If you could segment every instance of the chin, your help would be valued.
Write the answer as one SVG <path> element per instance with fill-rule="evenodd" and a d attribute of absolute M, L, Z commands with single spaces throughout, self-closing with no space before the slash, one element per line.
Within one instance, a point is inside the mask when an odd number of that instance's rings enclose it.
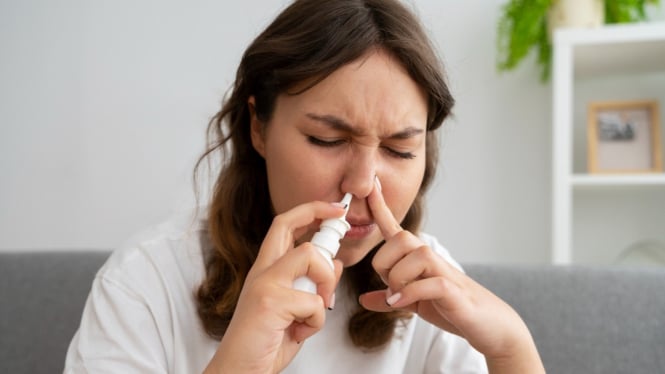
<path fill-rule="evenodd" d="M 359 242 L 346 243 L 342 241 L 342 245 L 335 258 L 343 263 L 344 268 L 350 267 L 355 265 L 364 259 L 375 246 L 380 242 L 380 238 L 373 240 L 368 240 L 371 238 L 367 238 Z"/>

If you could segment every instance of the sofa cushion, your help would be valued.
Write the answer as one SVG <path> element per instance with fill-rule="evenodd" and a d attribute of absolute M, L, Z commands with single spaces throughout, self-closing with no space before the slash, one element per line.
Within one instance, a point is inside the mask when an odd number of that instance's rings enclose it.
<path fill-rule="evenodd" d="M 529 326 L 549 373 L 665 373 L 665 269 L 640 269 L 567 266 L 508 266 L 465 264 L 467 273 L 512 305 Z M 110 253 L 101 251 L 66 252 L 0 252 L 0 373 L 62 373 L 67 347 L 79 324 L 82 310 L 94 276 Z"/>
<path fill-rule="evenodd" d="M 6 252 L 0 253 L 0 329 L 0 373 L 18 373 L 51 374 L 63 371 L 65 355 L 70 340 L 78 327 L 84 303 L 91 286 L 94 275 L 109 255 L 108 251 L 62 252 L 29 252 Z"/>
<path fill-rule="evenodd" d="M 580 266 L 521 266 L 465 265 L 467 273 L 513 306 L 529 326 L 547 371 L 553 373 L 665 373 L 665 268 L 654 269 L 590 267 Z"/>

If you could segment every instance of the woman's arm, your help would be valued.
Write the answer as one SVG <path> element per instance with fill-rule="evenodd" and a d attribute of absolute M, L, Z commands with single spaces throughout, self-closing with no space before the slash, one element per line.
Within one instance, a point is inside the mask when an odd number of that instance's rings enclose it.
<path fill-rule="evenodd" d="M 516 312 L 506 303 L 481 285 L 453 266 L 415 235 L 402 229 L 383 200 L 380 188 L 376 187 L 368 198 L 370 208 L 386 242 L 376 254 L 372 264 L 388 287 L 385 291 L 374 291 L 362 295 L 360 301 L 365 308 L 376 311 L 387 311 L 395 309 L 405 309 L 416 313 L 425 320 L 445 330 L 465 338 L 473 347 L 484 355 L 491 373 L 518 372 L 538 373 L 544 370 L 534 342 L 526 325 Z"/>

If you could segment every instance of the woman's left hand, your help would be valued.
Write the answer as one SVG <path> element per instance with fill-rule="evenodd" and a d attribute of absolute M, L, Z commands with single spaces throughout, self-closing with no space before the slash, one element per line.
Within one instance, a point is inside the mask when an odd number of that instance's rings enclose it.
<path fill-rule="evenodd" d="M 374 291 L 361 295 L 360 302 L 366 309 L 380 312 L 398 309 L 407 310 L 417 313 L 420 317 L 438 327 L 467 339 L 472 346 L 485 355 L 491 369 L 503 365 L 505 369 L 533 369 L 538 366 L 542 367 L 537 351 L 527 327 L 517 313 L 505 302 L 452 265 L 415 235 L 402 229 L 385 202 L 379 188 L 375 188 L 367 199 L 375 220 L 386 242 L 375 255 L 372 264 L 387 286 L 386 290 Z M 515 361 L 523 364 L 514 366 Z"/>

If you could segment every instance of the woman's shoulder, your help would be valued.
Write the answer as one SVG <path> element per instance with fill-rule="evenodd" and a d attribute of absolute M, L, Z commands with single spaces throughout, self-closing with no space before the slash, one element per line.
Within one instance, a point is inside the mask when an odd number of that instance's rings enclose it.
<path fill-rule="evenodd" d="M 141 230 L 112 252 L 109 258 L 99 271 L 97 277 L 126 283 L 135 281 L 144 282 L 151 278 L 159 279 L 163 281 L 173 278 L 175 274 L 183 275 L 186 281 L 194 283 L 200 280 L 203 275 L 203 256 L 205 249 L 209 246 L 206 221 L 202 218 L 202 214 L 198 210 L 173 215 L 163 222 Z"/>

